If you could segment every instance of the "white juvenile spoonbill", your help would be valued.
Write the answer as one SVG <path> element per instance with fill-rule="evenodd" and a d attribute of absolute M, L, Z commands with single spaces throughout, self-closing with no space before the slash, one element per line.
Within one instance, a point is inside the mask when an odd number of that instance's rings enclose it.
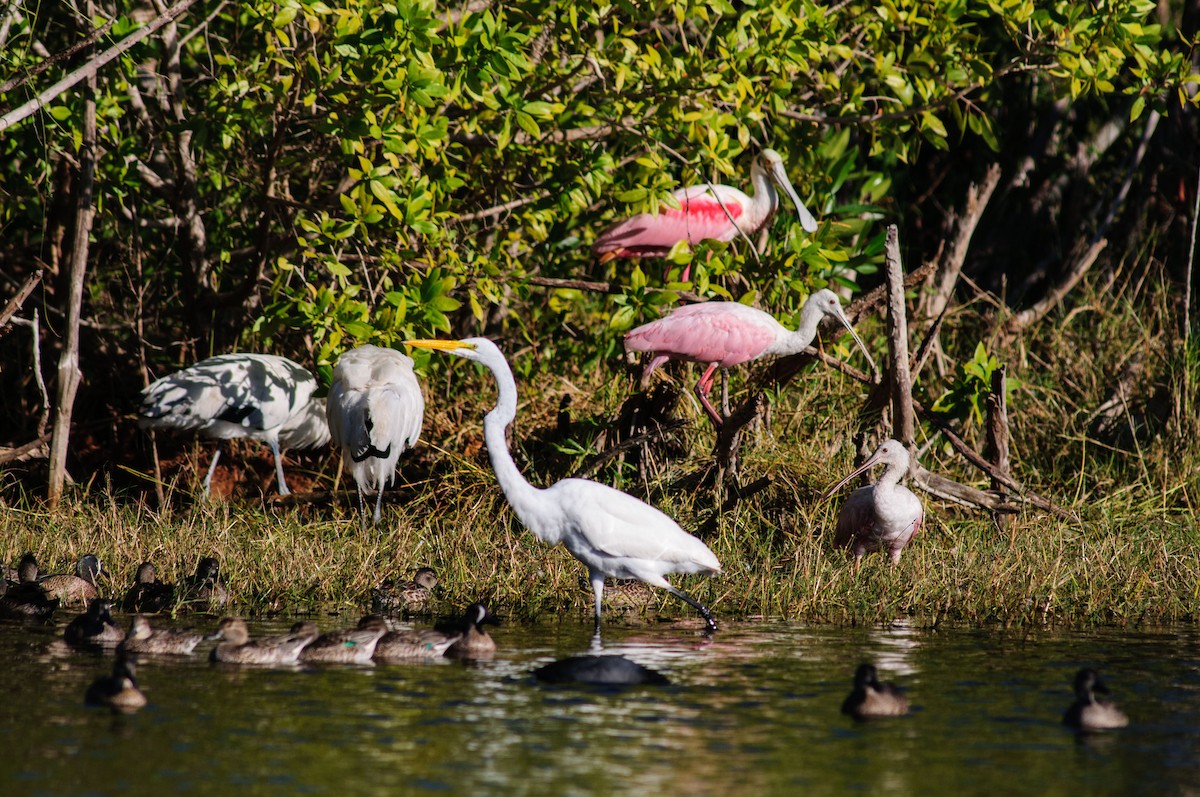
<path fill-rule="evenodd" d="M 381 504 L 384 487 L 392 483 L 400 455 L 418 441 L 423 422 L 424 398 L 413 370 L 413 361 L 406 355 L 393 349 L 364 345 L 341 354 L 335 366 L 327 407 L 329 429 L 333 441 L 340 446 L 344 464 L 356 481 L 361 513 L 365 512 L 363 505 L 363 491 L 375 491 L 374 524 L 381 520 Z"/>
<path fill-rule="evenodd" d="M 242 437 L 255 439 L 267 444 L 273 453 L 279 494 L 290 494 L 284 478 L 281 449 L 320 447 L 329 441 L 329 433 L 324 414 L 324 399 L 312 398 L 319 385 L 310 372 L 287 358 L 266 354 L 237 353 L 212 357 L 157 380 L 142 391 L 139 425 L 143 428 L 194 430 L 206 437 L 220 440 Z M 218 446 L 203 483 L 204 495 L 208 495 L 220 452 Z"/>
<path fill-rule="evenodd" d="M 850 548 L 854 554 L 856 569 L 865 554 L 876 551 L 886 551 L 892 564 L 898 563 L 904 548 L 919 529 L 923 520 L 923 509 L 920 499 L 910 490 L 899 483 L 909 469 L 910 459 L 907 449 L 897 440 L 889 439 L 881 444 L 861 466 L 827 491 L 822 498 L 826 499 L 846 484 L 878 463 L 886 465 L 884 472 L 874 484 L 856 489 L 846 501 L 839 513 L 834 542 L 836 546 Z"/>
<path fill-rule="evenodd" d="M 587 567 L 595 598 L 595 633 L 600 634 L 601 610 L 605 577 L 632 578 L 665 589 L 696 609 L 705 618 L 709 632 L 716 630 L 716 623 L 709 609 L 670 584 L 664 576 L 669 573 L 720 573 L 720 562 L 708 547 L 659 510 L 623 492 L 591 480 L 568 478 L 542 489 L 532 486 L 521 474 L 508 449 L 504 430 L 515 419 L 517 392 L 513 374 L 500 349 L 487 338 L 470 338 L 463 340 L 411 340 L 408 345 L 451 353 L 480 363 L 491 371 L 499 388 L 497 404 L 484 418 L 484 433 L 490 460 L 498 481 L 513 511 L 533 534 L 550 545 L 562 543 L 573 556 Z"/>
<path fill-rule="evenodd" d="M 654 370 L 669 360 L 685 360 L 708 365 L 695 386 L 695 393 L 717 429 L 722 425 L 722 419 L 708 399 L 717 367 L 727 368 L 770 355 L 787 355 L 800 352 L 812 343 L 822 318 L 833 317 L 848 330 L 874 370 L 875 365 L 865 345 L 846 317 L 836 294 L 826 288 L 810 295 L 802 307 L 799 328 L 794 331 L 788 330 L 768 313 L 737 302 L 704 302 L 678 307 L 666 316 L 633 329 L 625 335 L 625 350 L 651 353 L 651 359 L 642 376 L 643 387 Z"/>
<path fill-rule="evenodd" d="M 673 193 L 681 208 L 667 208 L 656 214 L 640 214 L 619 222 L 605 230 L 593 244 L 593 251 L 602 262 L 625 257 L 665 257 L 676 244 L 685 240 L 692 246 L 705 239 L 731 241 L 742 233 L 750 237 L 771 219 L 780 204 L 776 186 L 785 192 L 796 207 L 803 230 L 810 233 L 817 229 L 817 222 L 803 204 L 791 184 L 779 152 L 765 148 L 753 162 L 751 170 L 752 197 L 731 186 L 702 184 L 678 189 Z M 685 269 L 682 277 L 686 282 L 688 273 Z"/>

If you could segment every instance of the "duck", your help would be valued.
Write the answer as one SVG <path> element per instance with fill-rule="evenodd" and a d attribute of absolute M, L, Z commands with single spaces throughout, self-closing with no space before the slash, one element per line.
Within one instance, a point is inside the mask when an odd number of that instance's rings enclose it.
<path fill-rule="evenodd" d="M 10 590 L 23 584 L 36 583 L 39 575 L 39 568 L 37 560 L 34 554 L 28 552 L 21 557 L 16 568 L 6 568 L 5 580 Z"/>
<path fill-rule="evenodd" d="M 220 578 L 220 568 L 218 560 L 213 556 L 200 558 L 194 574 L 183 581 L 182 586 L 183 601 L 196 605 L 202 605 L 208 608 L 221 608 L 227 605 L 229 598 L 227 589 Z"/>
<path fill-rule="evenodd" d="M 18 567 L 18 580 L 14 582 L 7 579 L 0 580 L 0 618 L 28 622 L 43 622 L 51 619 L 60 602 L 57 598 L 48 598 L 37 583 L 38 570 L 36 560 L 31 554 L 26 554 Z"/>
<path fill-rule="evenodd" d="M 329 632 L 317 637 L 300 652 L 300 661 L 307 663 L 321 663 L 370 664 L 380 638 L 387 632 L 386 624 L 382 629 L 376 626 L 360 627 Z"/>
<path fill-rule="evenodd" d="M 138 687 L 135 676 L 136 657 L 131 654 L 119 653 L 114 663 L 111 675 L 97 678 L 88 688 L 85 694 L 85 703 L 94 706 L 106 706 L 118 712 L 132 713 L 146 705 L 148 701 Z"/>
<path fill-rule="evenodd" d="M 91 600 L 99 597 L 97 581 L 100 576 L 108 577 L 99 558 L 92 552 L 80 557 L 72 574 L 56 574 L 40 577 L 38 583 L 47 598 L 57 598 L 63 606 L 79 605 L 87 606 Z"/>
<path fill-rule="evenodd" d="M 405 581 L 396 581 L 382 584 L 372 590 L 372 608 L 374 612 L 385 614 L 424 613 L 429 611 L 432 593 L 439 583 L 433 568 L 423 567 L 416 570 L 411 580 Z"/>
<path fill-rule="evenodd" d="M 1095 692 L 1107 694 L 1108 690 L 1095 669 L 1083 668 L 1078 671 L 1074 679 L 1075 701 L 1066 711 L 1062 720 L 1064 724 L 1083 732 L 1100 731 L 1126 727 L 1129 722 L 1128 718 L 1113 702 L 1096 697 Z"/>
<path fill-rule="evenodd" d="M 463 632 L 445 632 L 429 629 L 389 630 L 385 619 L 378 615 L 369 615 L 362 618 L 359 623 L 359 628 L 372 628 L 383 632 L 376 645 L 373 656 L 374 661 L 387 663 L 392 662 L 442 658 L 448 649 L 462 638 Z"/>
<path fill-rule="evenodd" d="M 243 618 L 227 617 L 221 620 L 215 633 L 208 638 L 222 640 L 210 652 L 210 661 L 237 664 L 297 664 L 300 651 L 318 635 L 314 631 L 306 630 L 302 632 L 251 640 L 247 626 Z"/>
<path fill-rule="evenodd" d="M 174 603 L 174 585 L 158 581 L 156 568 L 152 562 L 147 561 L 140 564 L 136 572 L 134 584 L 127 590 L 121 605 L 122 610 L 127 612 L 156 613 L 163 611 Z"/>
<path fill-rule="evenodd" d="M 105 648 L 116 647 L 125 639 L 125 632 L 116 623 L 111 614 L 112 601 L 102 598 L 94 598 L 89 601 L 87 611 L 75 617 L 67 626 L 64 632 L 64 641 L 73 646 L 97 646 Z"/>
<path fill-rule="evenodd" d="M 579 655 L 558 660 L 534 670 L 534 677 L 540 682 L 554 684 L 568 684 L 573 683 L 606 686 L 660 685 L 667 685 L 671 682 L 666 676 L 620 655 Z"/>
<path fill-rule="evenodd" d="M 463 636 L 446 650 L 446 656 L 468 659 L 490 658 L 495 654 L 496 643 L 483 627 L 484 624 L 499 624 L 499 620 L 490 614 L 483 604 L 477 603 L 469 606 L 463 616 L 461 628 Z"/>
<path fill-rule="evenodd" d="M 194 632 L 163 628 L 153 628 L 146 617 L 141 614 L 135 614 L 131 619 L 129 630 L 118 649 L 131 653 L 148 654 L 191 655 L 205 636 Z"/>
<path fill-rule="evenodd" d="M 876 667 L 872 664 L 864 663 L 857 668 L 854 678 L 854 688 L 842 703 L 841 712 L 857 720 L 906 715 L 909 710 L 909 702 L 900 689 L 889 683 L 882 683 L 878 680 Z"/>

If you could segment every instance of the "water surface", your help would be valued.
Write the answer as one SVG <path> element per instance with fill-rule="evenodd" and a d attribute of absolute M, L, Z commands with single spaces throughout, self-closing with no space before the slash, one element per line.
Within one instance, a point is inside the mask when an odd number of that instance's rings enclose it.
<path fill-rule="evenodd" d="M 54 641 L 62 629 L 0 625 L 0 681 L 7 697 L 0 705 L 0 764 L 13 793 L 34 795 L 423 794 L 469 795 L 748 794 L 1042 795 L 1073 794 L 1197 794 L 1200 782 L 1200 637 L 1194 628 L 1073 632 L 832 628 L 765 622 L 725 625 L 711 640 L 689 626 L 606 627 L 603 652 L 621 653 L 670 677 L 672 685 L 619 690 L 539 685 L 529 673 L 543 662 L 588 651 L 591 627 L 573 624 L 499 628 L 496 659 L 470 664 L 449 661 L 357 668 L 236 669 L 209 665 L 206 643 L 195 657 L 143 659 L 138 678 L 150 704 L 132 717 L 82 705 L 87 684 L 111 667 L 111 657 L 62 650 Z M 1059 724 L 1079 666 L 1096 666 L 1131 719 L 1129 728 L 1101 735 L 1078 736 Z M 875 661 L 884 677 L 906 687 L 915 709 L 909 717 L 858 724 L 838 713 L 857 663 Z M 202 616 L 177 623 L 209 630 L 216 621 Z M 288 623 L 251 623 L 252 632 L 279 631 Z"/>

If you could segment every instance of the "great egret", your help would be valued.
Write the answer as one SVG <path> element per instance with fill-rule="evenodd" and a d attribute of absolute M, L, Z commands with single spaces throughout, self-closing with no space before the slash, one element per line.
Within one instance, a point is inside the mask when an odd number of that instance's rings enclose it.
<path fill-rule="evenodd" d="M 707 365 L 695 387 L 695 393 L 717 429 L 722 425 L 722 419 L 708 399 L 717 367 L 727 368 L 770 355 L 787 355 L 802 351 L 814 340 L 822 318 L 832 317 L 841 323 L 850 333 L 874 371 L 876 366 L 865 345 L 846 317 L 836 294 L 823 288 L 809 296 L 802 309 L 799 327 L 794 331 L 789 330 L 768 313 L 737 302 L 713 301 L 680 306 L 664 317 L 635 328 L 625 335 L 625 347 L 628 351 L 649 352 L 652 358 L 642 373 L 643 387 L 652 373 L 668 360 L 683 360 Z"/>
<path fill-rule="evenodd" d="M 281 449 L 320 447 L 329 441 L 329 433 L 324 414 L 324 400 L 312 397 L 318 386 L 314 377 L 300 365 L 283 357 L 265 354 L 238 353 L 212 357 L 156 381 L 143 390 L 139 423 L 143 428 L 193 430 L 217 440 L 245 437 L 267 443 L 274 456 L 279 494 L 290 494 L 284 478 Z M 205 496 L 209 494 L 213 476 L 220 454 L 218 445 L 203 483 Z"/>
<path fill-rule="evenodd" d="M 543 489 L 535 488 L 521 475 L 507 447 L 505 428 L 514 420 L 517 403 L 517 391 L 512 371 L 498 347 L 485 337 L 460 340 L 408 340 L 409 345 L 451 353 L 480 363 L 492 372 L 498 387 L 498 403 L 484 418 L 484 432 L 490 460 L 499 483 L 511 507 L 527 528 L 542 541 L 552 545 L 560 543 L 589 570 L 595 601 L 595 631 L 599 635 L 604 577 L 633 578 L 667 590 L 696 609 L 705 619 L 710 633 L 717 625 L 709 609 L 670 584 L 664 576 L 668 573 L 720 572 L 720 562 L 701 540 L 684 531 L 676 522 L 657 509 L 619 490 L 586 479 L 565 479 Z"/>
<path fill-rule="evenodd" d="M 1107 694 L 1108 690 L 1096 671 L 1090 668 L 1083 668 L 1078 671 L 1075 677 L 1074 684 L 1076 699 L 1063 716 L 1063 723 L 1082 731 L 1097 731 L 1121 728 L 1128 725 L 1128 717 L 1109 700 L 1096 697 L 1095 692 Z"/>
<path fill-rule="evenodd" d="M 906 448 L 896 439 L 886 441 L 857 469 L 826 492 L 822 498 L 827 498 L 847 483 L 877 464 L 886 464 L 886 469 L 874 484 L 856 489 L 846 501 L 839 513 L 835 536 L 835 546 L 851 548 L 857 566 L 865 554 L 875 551 L 886 551 L 892 564 L 898 563 L 904 548 L 919 529 L 923 521 L 923 508 L 920 500 L 911 490 L 898 483 L 908 470 L 910 458 Z"/>
<path fill-rule="evenodd" d="M 883 683 L 878 680 L 876 666 L 865 662 L 857 668 L 854 678 L 854 688 L 842 703 L 841 712 L 860 720 L 878 717 L 899 716 L 907 714 L 909 709 L 909 702 L 900 689 L 889 683 Z"/>
<path fill-rule="evenodd" d="M 327 409 L 329 427 L 334 443 L 340 446 L 344 463 L 357 483 L 361 513 L 364 490 L 376 492 L 374 523 L 380 522 L 383 488 L 392 483 L 400 455 L 418 441 L 423 421 L 424 399 L 414 372 L 411 358 L 396 350 L 366 344 L 340 355 L 334 369 Z"/>

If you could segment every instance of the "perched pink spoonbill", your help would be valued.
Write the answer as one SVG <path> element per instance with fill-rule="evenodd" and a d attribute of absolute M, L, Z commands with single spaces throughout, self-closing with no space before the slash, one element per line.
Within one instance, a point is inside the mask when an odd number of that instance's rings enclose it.
<path fill-rule="evenodd" d="M 826 315 L 835 318 L 847 328 L 875 371 L 875 365 L 869 353 L 842 310 L 838 296 L 829 290 L 823 289 L 812 294 L 802 308 L 799 328 L 794 332 L 787 329 L 768 313 L 736 302 L 708 302 L 682 306 L 662 318 L 631 330 L 624 338 L 627 351 L 650 352 L 652 357 L 643 374 L 642 381 L 644 386 L 654 370 L 670 359 L 691 361 L 708 365 L 695 386 L 695 393 L 717 429 L 722 425 L 722 419 L 708 399 L 716 368 L 734 366 L 768 355 L 786 355 L 803 351 L 815 337 L 819 323 Z"/>
<path fill-rule="evenodd" d="M 735 188 L 724 185 L 697 185 L 675 190 L 674 196 L 680 205 L 679 209 L 669 208 L 657 214 L 641 214 L 619 222 L 603 232 L 593 245 L 593 251 L 602 262 L 625 257 L 665 257 L 676 244 L 685 240 L 692 246 L 704 239 L 731 241 L 741 233 L 752 235 L 766 224 L 778 208 L 779 200 L 776 185 L 785 192 L 796 207 L 803 230 L 810 233 L 817 229 L 817 222 L 803 204 L 789 181 L 781 156 L 774 149 L 764 149 L 753 162 L 751 173 L 754 195 L 750 196 Z"/>
<path fill-rule="evenodd" d="M 890 561 L 897 564 L 905 546 L 919 529 L 923 520 L 923 509 L 920 499 L 911 491 L 898 483 L 908 470 L 910 462 L 908 451 L 898 440 L 890 439 L 880 445 L 874 453 L 857 469 L 826 492 L 823 498 L 828 498 L 843 486 L 878 463 L 887 466 L 878 480 L 872 485 L 856 489 L 847 500 L 840 511 L 835 534 L 835 546 L 849 548 L 854 552 L 856 569 L 865 554 L 876 551 L 887 551 Z"/>
<path fill-rule="evenodd" d="M 717 626 L 709 609 L 670 584 L 664 576 L 669 573 L 720 573 L 721 566 L 715 554 L 702 541 L 687 532 L 666 514 L 626 493 L 588 479 L 568 478 L 541 489 L 532 486 L 521 474 L 508 448 L 505 430 L 514 419 L 517 406 L 517 390 L 512 371 L 499 347 L 485 337 L 460 340 L 408 340 L 407 345 L 450 353 L 479 363 L 491 371 L 498 387 L 497 405 L 484 417 L 484 434 L 490 460 L 502 491 L 516 515 L 537 538 L 551 545 L 562 543 L 573 556 L 588 568 L 595 599 L 595 635 L 600 636 L 601 610 L 605 577 L 632 578 L 666 590 L 693 607 L 703 616 L 711 633 Z"/>

